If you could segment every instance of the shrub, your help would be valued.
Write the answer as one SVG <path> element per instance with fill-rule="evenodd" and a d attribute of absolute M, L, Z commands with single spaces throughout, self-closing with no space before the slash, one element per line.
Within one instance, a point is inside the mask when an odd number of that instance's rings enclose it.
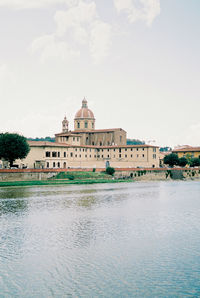
<path fill-rule="evenodd" d="M 181 157 L 179 160 L 178 164 L 180 165 L 178 166 L 185 167 L 186 166 L 188 162 L 186 158 L 185 157 Z"/>
<path fill-rule="evenodd" d="M 66 177 L 70 180 L 74 180 L 75 179 L 74 175 L 69 175 Z"/>
<path fill-rule="evenodd" d="M 111 167 L 107 167 L 106 169 L 106 173 L 109 175 L 113 175 L 115 173 L 115 169 Z"/>

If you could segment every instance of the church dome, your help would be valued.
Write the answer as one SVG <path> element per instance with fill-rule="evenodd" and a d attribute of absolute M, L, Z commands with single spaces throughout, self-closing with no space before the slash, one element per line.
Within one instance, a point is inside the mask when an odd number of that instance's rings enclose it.
<path fill-rule="evenodd" d="M 76 119 L 94 119 L 94 115 L 92 111 L 88 108 L 87 102 L 88 101 L 84 98 L 82 102 L 82 108 L 76 113 L 75 118 Z"/>

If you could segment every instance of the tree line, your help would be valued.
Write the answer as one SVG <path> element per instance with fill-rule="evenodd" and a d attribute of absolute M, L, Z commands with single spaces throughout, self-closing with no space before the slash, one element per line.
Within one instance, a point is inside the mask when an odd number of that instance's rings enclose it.
<path fill-rule="evenodd" d="M 168 165 L 170 167 L 176 166 L 185 167 L 187 165 L 191 167 L 196 167 L 200 166 L 200 158 L 195 158 L 190 155 L 191 154 L 186 154 L 186 156 L 184 157 L 179 158 L 177 154 L 173 153 L 169 154 L 164 157 L 164 164 Z"/>

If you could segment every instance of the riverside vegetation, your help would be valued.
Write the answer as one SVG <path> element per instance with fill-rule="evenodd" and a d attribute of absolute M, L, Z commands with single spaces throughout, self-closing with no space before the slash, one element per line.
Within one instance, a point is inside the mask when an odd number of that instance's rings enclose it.
<path fill-rule="evenodd" d="M 55 185 L 76 184 L 84 184 L 105 183 L 112 183 L 125 182 L 134 181 L 131 179 L 118 179 L 113 177 L 114 171 L 115 173 L 114 169 L 109 167 L 110 168 L 107 168 L 106 172 L 95 172 L 95 168 L 92 172 L 61 172 L 59 173 L 55 176 L 47 180 L 43 180 L 23 181 L 4 181 L 0 182 L 0 187 L 15 186 L 24 186 L 45 185 Z"/>

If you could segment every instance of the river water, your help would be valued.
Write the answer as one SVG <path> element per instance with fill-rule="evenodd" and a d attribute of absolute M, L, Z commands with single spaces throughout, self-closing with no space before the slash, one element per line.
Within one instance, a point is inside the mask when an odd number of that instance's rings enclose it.
<path fill-rule="evenodd" d="M 200 182 L 165 182 L 143 183 L 129 183 L 113 184 L 52 186 L 16 188 L 0 188 L 0 297 L 139 297 L 200 297 Z"/>

